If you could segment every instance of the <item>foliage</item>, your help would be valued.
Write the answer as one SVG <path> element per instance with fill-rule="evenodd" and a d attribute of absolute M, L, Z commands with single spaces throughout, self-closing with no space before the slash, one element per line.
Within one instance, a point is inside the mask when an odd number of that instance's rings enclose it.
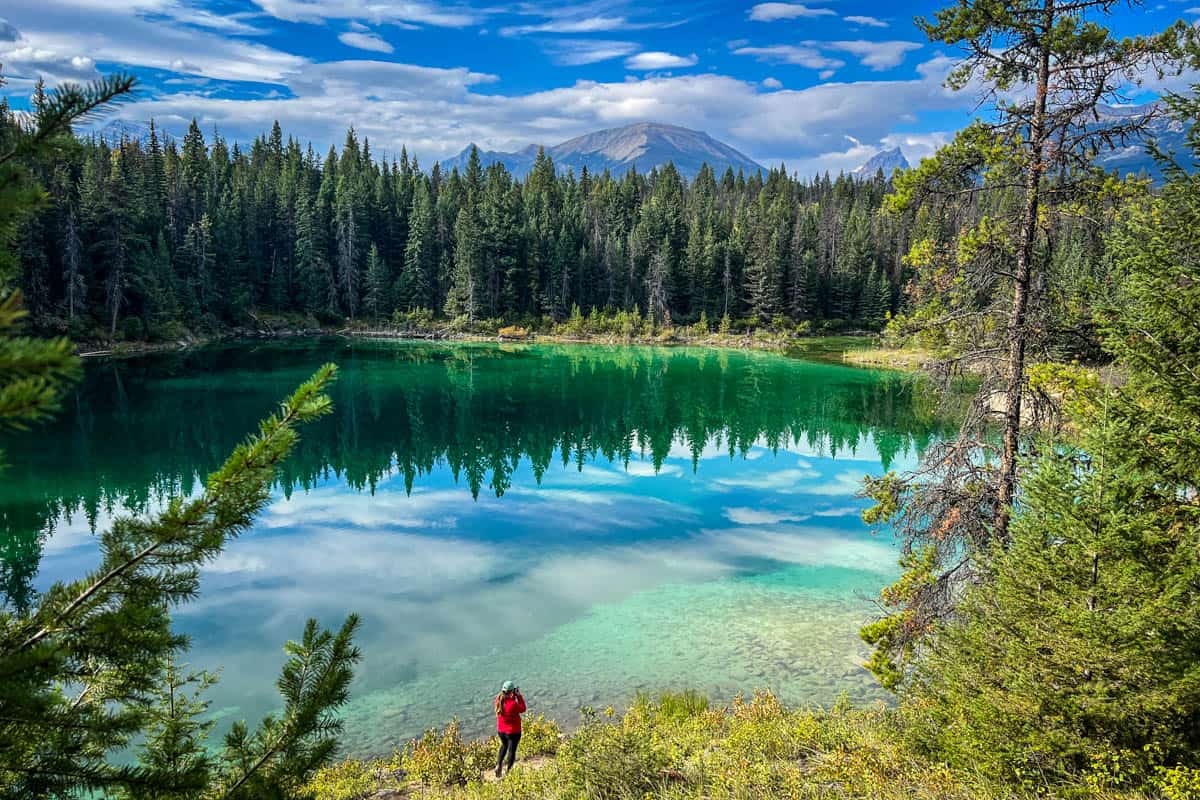
<path fill-rule="evenodd" d="M 593 717 L 563 744 L 559 756 L 560 775 L 569 796 L 589 797 L 598 800 L 622 800 L 626 798 L 640 798 L 658 791 L 664 783 L 663 771 L 670 764 L 666 752 L 634 725 L 615 723 Z"/>
<path fill-rule="evenodd" d="M 543 714 L 525 716 L 522 722 L 522 736 L 519 747 L 519 756 L 524 757 L 529 757 L 541 755 L 551 755 L 556 752 L 560 744 L 561 730 L 556 722 L 546 719 Z M 496 748 L 500 744 L 496 739 Z"/>
<path fill-rule="evenodd" d="M 498 334 L 501 338 L 512 339 L 523 339 L 529 337 L 529 330 L 523 326 L 503 326 L 498 330 Z"/>
<path fill-rule="evenodd" d="M 200 565 L 219 555 L 228 540 L 248 528 L 268 499 L 277 468 L 298 441 L 297 427 L 327 414 L 332 406 L 323 391 L 337 370 L 329 364 L 302 385 L 209 478 L 204 492 L 194 499 L 173 498 L 158 517 L 119 517 L 100 538 L 102 563 L 82 579 L 51 585 L 29 612 L 0 610 L 0 795 L 15 797 L 69 797 L 84 791 L 124 792 L 132 796 L 292 797 L 312 771 L 332 758 L 341 724 L 332 713 L 344 703 L 357 652 L 351 642 L 359 621 L 352 614 L 336 635 L 309 622 L 300 641 L 287 644 L 287 659 L 278 682 L 284 706 L 279 718 L 268 718 L 252 733 L 240 722 L 229 732 L 220 758 L 211 762 L 204 751 L 203 703 L 193 699 L 178 702 L 178 690 L 188 682 L 171 665 L 188 641 L 171 630 L 169 609 L 197 595 Z M 126 764 L 115 756 L 146 732 L 137 765 Z"/>
<path fill-rule="evenodd" d="M 1200 242 L 1200 180 L 1175 169 L 1160 196 L 1128 207 L 1110 245 L 1123 277 L 1118 303 L 1105 310 L 1101 326 L 1126 380 L 1108 387 L 1085 373 L 1059 368 L 1038 369 L 1037 380 L 1058 385 L 1074 418 L 1075 444 L 1048 448 L 1026 476 L 1009 547 L 992 547 L 987 583 L 967 592 L 956 618 L 940 628 L 914 682 L 913 695 L 929 712 L 924 744 L 953 765 L 971 765 L 997 777 L 1051 790 L 1083 781 L 1097 788 L 1149 785 L 1156 780 L 1176 781 L 1169 791 L 1183 792 L 1200 757 L 1200 555 L 1195 544 L 1200 525 L 1196 464 L 1200 462 L 1200 327 L 1193 310 L 1200 304 L 1200 276 L 1193 255 Z M 1194 155 L 1200 155 L 1200 141 L 1193 138 Z"/>
<path fill-rule="evenodd" d="M 456 718 L 442 730 L 430 729 L 419 738 L 409 742 L 404 751 L 402 762 L 407 773 L 413 780 L 429 786 L 441 786 L 459 784 L 478 780 L 482 771 L 494 768 L 497 748 L 487 741 L 466 741 L 462 740 L 460 723 Z"/>
<path fill-rule="evenodd" d="M 841 706 L 829 711 L 789 710 L 767 691 L 717 709 L 693 692 L 636 696 L 624 716 L 586 709 L 581 726 L 567 738 L 554 758 L 535 764 L 519 762 L 502 780 L 434 785 L 400 776 L 395 761 L 355 762 L 322 772 L 310 786 L 316 800 L 358 800 L 384 789 L 432 800 L 592 800 L 662 798 L 669 800 L 741 800 L 777 798 L 795 800 L 1031 800 L 1039 791 L 985 779 L 971 767 L 955 769 L 919 751 L 920 735 L 928 726 L 927 709 L 913 703 L 898 709 L 853 709 Z M 1197 772 L 1182 767 L 1158 767 L 1150 781 L 1137 786 L 1128 780 L 1120 755 L 1073 783 L 1055 789 L 1099 800 L 1179 800 L 1193 796 Z"/>
<path fill-rule="evenodd" d="M 432 310 L 424 308 L 418 308 L 407 311 L 395 311 L 392 315 L 392 323 L 399 329 L 407 331 L 426 332 L 433 329 L 435 320 Z"/>
<path fill-rule="evenodd" d="M 1144 183 L 1115 180 L 1092 162 L 1099 147 L 1136 138 L 1162 109 L 1143 115 L 1101 114 L 1101 104 L 1120 104 L 1125 90 L 1148 75 L 1180 71 L 1184 58 L 1182 43 L 1195 35 L 1181 22 L 1153 36 L 1118 37 L 1104 25 L 1116 0 L 1086 0 L 1066 5 L 1049 0 L 1010 2 L 958 2 L 917 23 L 931 40 L 960 48 L 963 55 L 948 79 L 950 88 L 975 87 L 990 103 L 990 118 L 973 122 L 917 169 L 898 175 L 884 208 L 904 219 L 913 231 L 905 262 L 912 274 L 906 288 L 908 307 L 888 325 L 889 335 L 936 354 L 930 368 L 946 386 L 966 370 L 979 382 L 977 396 L 956 438 L 929 450 L 913 472 L 866 487 L 885 502 L 872 516 L 893 526 L 908 553 L 918 551 L 935 559 L 927 587 L 885 610 L 898 618 L 867 630 L 879 652 L 872 662 L 894 687 L 938 620 L 952 617 L 966 585 L 986 577 L 993 542 L 1007 543 L 1023 457 L 1036 450 L 1039 434 L 1055 432 L 1060 417 L 1053 397 L 1029 388 L 1029 363 L 1098 352 L 1092 309 L 1111 299 L 1112 265 L 1103 238 L 1123 204 L 1145 192 Z"/>
<path fill-rule="evenodd" d="M 319 769 L 313 776 L 307 787 L 307 791 L 320 800 L 354 800 L 370 796 L 387 787 L 394 775 L 400 772 L 401 757 L 397 753 L 390 762 L 381 761 L 376 763 L 367 762 L 357 759 L 347 759 Z"/>

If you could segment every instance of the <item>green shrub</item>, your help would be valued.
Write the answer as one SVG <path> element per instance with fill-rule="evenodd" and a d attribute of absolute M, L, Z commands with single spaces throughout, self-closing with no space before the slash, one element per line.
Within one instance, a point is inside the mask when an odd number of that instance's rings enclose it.
<path fill-rule="evenodd" d="M 706 338 L 710 333 L 709 323 L 706 312 L 702 311 L 697 321 L 687 328 L 687 334 L 693 338 Z"/>
<path fill-rule="evenodd" d="M 519 757 L 530 757 L 540 755 L 551 755 L 557 752 L 560 745 L 561 731 L 557 723 L 540 715 L 524 718 L 522 726 L 522 736 L 519 746 Z"/>
<path fill-rule="evenodd" d="M 1155 771 L 1155 775 L 1152 783 L 1162 795 L 1163 800 L 1200 800 L 1200 769 L 1185 766 L 1167 767 L 1159 766 Z"/>
<path fill-rule="evenodd" d="M 394 325 L 402 330 L 420 332 L 425 332 L 435 329 L 435 315 L 431 309 L 419 308 L 411 311 L 397 311 L 393 313 L 392 320 Z"/>
<path fill-rule="evenodd" d="M 749 703 L 738 697 L 732 705 L 729 735 L 723 745 L 726 749 L 742 758 L 762 760 L 795 759 L 815 743 L 820 726 L 814 717 L 806 712 L 788 712 L 773 693 L 757 690 Z"/>
<path fill-rule="evenodd" d="M 641 730 L 592 719 L 564 743 L 557 756 L 558 769 L 569 796 L 600 800 L 641 800 L 648 795 L 655 795 L 665 781 L 664 773 L 670 761 Z"/>
<path fill-rule="evenodd" d="M 391 759 L 371 761 L 351 759 L 333 764 L 318 771 L 305 789 L 316 800 L 358 800 L 369 797 L 380 790 L 399 787 L 403 781 L 402 756 L 397 752 Z"/>
<path fill-rule="evenodd" d="M 403 765 L 412 779 L 431 786 L 444 786 L 461 784 L 478 779 L 481 772 L 494 766 L 496 752 L 487 741 L 464 742 L 461 736 L 461 726 L 456 717 L 444 730 L 430 729 L 421 737 L 408 743 L 403 756 Z"/>

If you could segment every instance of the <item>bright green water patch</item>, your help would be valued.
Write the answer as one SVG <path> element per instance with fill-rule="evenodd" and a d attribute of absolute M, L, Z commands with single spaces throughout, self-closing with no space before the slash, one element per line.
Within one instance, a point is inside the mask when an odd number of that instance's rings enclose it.
<path fill-rule="evenodd" d="M 350 610 L 363 614 L 363 662 L 348 716 L 349 752 L 373 754 L 457 713 L 472 732 L 485 732 L 494 687 L 509 676 L 523 684 L 532 709 L 569 721 L 580 704 L 620 703 L 638 689 L 697 687 L 721 698 L 770 686 L 791 704 L 830 704 L 843 690 L 859 701 L 882 696 L 859 666 L 864 654 L 855 630 L 873 611 L 868 599 L 895 573 L 895 549 L 864 530 L 855 493 L 862 475 L 911 464 L 943 430 L 902 376 L 758 353 L 681 348 L 405 343 L 313 340 L 236 346 L 91 364 L 82 385 L 53 424 L 5 443 L 13 468 L 0 488 L 0 591 L 9 605 L 24 606 L 52 581 L 75 575 L 97 561 L 93 531 L 117 514 L 151 511 L 171 492 L 190 492 L 274 403 L 326 359 L 341 364 L 334 415 L 306 431 L 262 519 L 205 570 L 200 600 L 179 610 L 177 626 L 192 636 L 192 665 L 225 670 L 211 697 L 221 717 L 256 717 L 272 709 L 281 646 L 311 615 L 334 625 Z"/>

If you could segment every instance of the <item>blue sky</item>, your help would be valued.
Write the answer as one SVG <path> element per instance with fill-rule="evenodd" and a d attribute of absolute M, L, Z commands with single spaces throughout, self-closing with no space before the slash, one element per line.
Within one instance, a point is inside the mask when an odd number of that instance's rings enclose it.
<path fill-rule="evenodd" d="M 971 117 L 977 98 L 969 92 L 951 93 L 941 85 L 956 53 L 923 40 L 912 21 L 917 14 L 931 14 L 942 2 L 893 3 L 880 0 L 814 0 L 767 3 L 663 0 L 653 4 L 606 0 L 579 3 L 427 0 L 0 0 L 0 57 L 15 106 L 22 106 L 34 78 L 43 74 L 48 82 L 87 79 L 117 68 L 132 71 L 143 81 L 136 101 L 118 111 L 121 118 L 156 121 L 173 134 L 181 131 L 193 116 L 232 139 L 247 140 L 279 118 L 286 131 L 323 149 L 342 140 L 348 124 L 370 139 L 375 152 L 396 152 L 403 143 L 425 163 L 452 155 L 471 141 L 491 149 L 515 149 L 532 142 L 552 144 L 586 132 L 641 121 L 667 122 L 706 131 L 767 165 L 781 162 L 804 174 L 855 167 L 880 148 L 900 145 L 911 160 L 927 155 Z M 1111 25 L 1120 33 L 1147 32 L 1200 16 L 1200 0 L 1119 8 Z"/>

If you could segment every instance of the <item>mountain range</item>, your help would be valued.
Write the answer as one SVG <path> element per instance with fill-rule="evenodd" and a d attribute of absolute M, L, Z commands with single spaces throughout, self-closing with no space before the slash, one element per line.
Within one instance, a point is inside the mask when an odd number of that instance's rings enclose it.
<path fill-rule="evenodd" d="M 1154 115 L 1147 123 L 1143 134 L 1136 139 L 1120 144 L 1114 144 L 1109 150 L 1098 153 L 1096 163 L 1108 172 L 1115 170 L 1120 174 L 1144 175 L 1159 181 L 1162 177 L 1162 169 L 1152 155 L 1146 152 L 1146 143 L 1153 140 L 1162 152 L 1173 153 L 1187 159 L 1188 151 L 1186 142 L 1189 126 L 1180 120 L 1162 113 L 1157 103 L 1123 106 L 1100 106 L 1097 124 L 1142 116 Z"/>
<path fill-rule="evenodd" d="M 607 169 L 616 176 L 634 167 L 643 172 L 672 163 L 681 174 L 689 179 L 695 176 L 704 162 L 710 165 L 719 176 L 727 167 L 750 174 L 765 169 L 759 164 L 732 147 L 717 140 L 705 133 L 673 125 L 646 122 L 589 133 L 545 148 L 559 172 L 573 171 L 578 174 L 585 165 L 590 172 L 597 173 Z M 484 167 L 499 161 L 514 175 L 523 176 L 533 167 L 540 145 L 532 144 L 515 152 L 479 150 L 479 155 Z M 466 167 L 473 144 L 468 146 L 456 156 L 440 163 L 444 171 L 457 166 L 461 173 Z"/>
<path fill-rule="evenodd" d="M 545 148 L 559 172 L 574 171 L 577 175 L 585 165 L 591 173 L 600 173 L 606 169 L 617 176 L 635 167 L 643 173 L 671 162 L 684 177 L 692 179 L 705 162 L 720 176 L 728 167 L 749 175 L 766 168 L 734 148 L 702 132 L 667 124 L 644 122 L 589 133 Z M 1141 137 L 1112 147 L 1096 156 L 1096 163 L 1107 171 L 1161 178 L 1161 169 L 1145 148 L 1146 141 L 1155 141 L 1163 151 L 1185 154 L 1188 125 L 1172 117 L 1156 114 L 1159 106 L 1150 104 L 1128 106 L 1100 106 L 1096 124 L 1154 114 Z M 498 161 L 517 177 L 524 177 L 533 167 L 540 145 L 532 144 L 512 152 L 478 150 L 483 167 Z M 879 169 L 889 178 L 897 168 L 906 169 L 911 165 L 900 147 L 880 151 L 849 174 L 865 178 L 873 177 Z M 114 119 L 90 132 L 112 142 L 126 138 L 148 143 L 150 125 L 140 122 Z M 445 172 L 456 166 L 461 172 L 466 168 L 472 145 L 468 145 L 457 155 L 440 163 Z M 159 128 L 159 139 L 165 142 L 171 135 Z"/>

